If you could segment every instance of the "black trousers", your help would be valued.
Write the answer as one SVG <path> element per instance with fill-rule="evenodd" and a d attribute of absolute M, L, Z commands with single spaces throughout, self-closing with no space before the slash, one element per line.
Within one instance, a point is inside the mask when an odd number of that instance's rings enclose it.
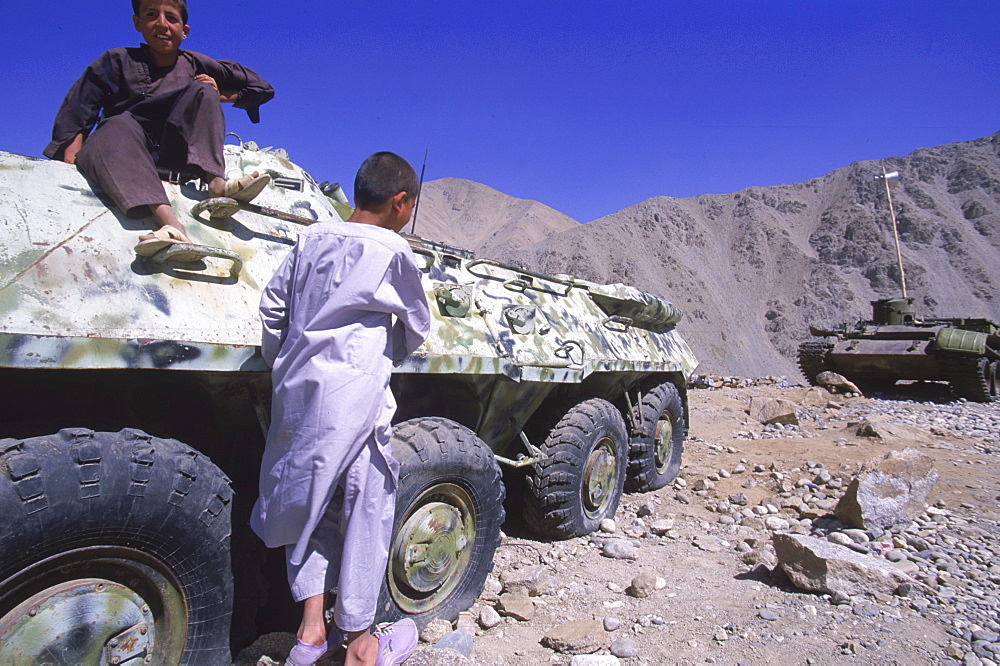
<path fill-rule="evenodd" d="M 142 100 L 123 113 L 102 120 L 86 140 L 77 155 L 76 163 L 80 171 L 97 183 L 127 215 L 138 207 L 169 203 L 156 168 L 161 167 L 209 176 L 224 176 L 223 138 L 225 133 L 225 124 L 218 93 L 209 84 L 194 82 L 183 88 Z M 147 214 L 147 210 L 137 210 L 136 214 Z"/>

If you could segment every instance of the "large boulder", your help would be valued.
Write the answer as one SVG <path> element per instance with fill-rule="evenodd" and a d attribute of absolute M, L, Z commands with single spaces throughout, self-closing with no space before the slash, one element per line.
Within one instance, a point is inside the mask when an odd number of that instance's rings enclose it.
<path fill-rule="evenodd" d="M 798 425 L 799 421 L 795 404 L 788 400 L 776 398 L 758 397 L 752 397 L 749 406 L 749 415 L 764 425 L 774 424 L 791 425 Z"/>
<path fill-rule="evenodd" d="M 816 383 L 827 388 L 831 393 L 856 393 L 860 395 L 862 393 L 859 387 L 842 375 L 831 371 L 825 371 L 820 373 L 816 377 Z"/>
<path fill-rule="evenodd" d="M 801 589 L 823 593 L 842 593 L 850 596 L 856 594 L 893 593 L 900 584 L 916 582 L 889 561 L 862 553 L 828 541 L 805 535 L 779 533 L 773 535 L 772 540 L 780 566 L 792 582 Z"/>
<path fill-rule="evenodd" d="M 883 530 L 897 524 L 910 521 L 925 510 L 927 500 L 939 476 L 930 457 L 908 447 L 902 451 L 891 451 L 883 458 L 870 460 L 863 465 L 861 471 L 851 482 L 836 507 L 835 514 L 840 521 L 855 527 L 868 530 Z"/>
<path fill-rule="evenodd" d="M 892 443 L 898 441 L 910 441 L 917 440 L 926 435 L 925 431 L 914 427 L 895 422 L 887 416 L 863 420 L 859 423 L 855 432 L 856 436 L 872 438 L 880 440 L 884 443 Z"/>

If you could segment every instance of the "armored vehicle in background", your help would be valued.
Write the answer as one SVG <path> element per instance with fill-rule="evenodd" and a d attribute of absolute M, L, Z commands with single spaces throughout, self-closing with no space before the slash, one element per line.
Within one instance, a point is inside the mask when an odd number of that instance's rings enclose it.
<path fill-rule="evenodd" d="M 812 335 L 828 339 L 800 344 L 798 355 L 799 365 L 807 380 L 814 384 L 819 373 L 830 369 L 848 378 L 863 390 L 889 388 L 899 380 L 947 381 L 957 396 L 976 402 L 995 402 L 1000 396 L 998 386 L 1000 370 L 1000 325 L 985 319 L 941 318 L 920 318 L 911 311 L 913 298 L 896 298 L 872 301 L 873 319 L 830 329 L 809 328 Z"/>
<path fill-rule="evenodd" d="M 0 571 L 0 642 L 6 659 L 19 663 L 222 663 L 255 636 L 255 621 L 280 616 L 274 609 L 285 587 L 282 558 L 270 557 L 248 527 L 269 413 L 270 375 L 259 354 L 260 326 L 257 311 L 260 292 L 306 224 L 340 221 L 347 205 L 337 188 L 322 187 L 278 150 L 226 145 L 227 178 L 256 170 L 272 175 L 271 185 L 251 204 L 212 198 L 185 174 L 171 174 L 166 190 L 194 245 L 168 247 L 150 259 L 136 257 L 131 246 L 153 220 L 130 219 L 114 208 L 70 165 L 0 152 Z M 420 625 L 435 617 L 453 618 L 480 595 L 501 535 L 506 487 L 517 488 L 518 505 L 531 529 L 554 539 L 586 534 L 615 513 L 622 491 L 661 488 L 677 474 L 687 425 L 686 381 L 697 362 L 675 327 L 682 314 L 671 304 L 631 287 L 536 273 L 417 237 L 408 238 L 422 268 L 433 319 L 430 338 L 395 370 L 391 383 L 399 407 L 391 446 L 401 464 L 394 535 L 378 619 L 411 615 Z M 199 260 L 175 262 L 178 251 Z M 212 217 L 225 208 L 232 217 Z"/>

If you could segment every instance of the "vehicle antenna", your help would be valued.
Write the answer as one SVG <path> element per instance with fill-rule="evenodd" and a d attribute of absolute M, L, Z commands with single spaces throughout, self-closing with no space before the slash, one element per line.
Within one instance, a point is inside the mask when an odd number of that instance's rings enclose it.
<path fill-rule="evenodd" d="M 907 299 L 907 292 L 905 275 L 901 255 L 900 245 L 895 214 L 894 213 L 889 182 L 891 180 L 899 178 L 899 171 L 894 171 L 887 173 L 884 165 L 882 165 L 882 176 L 876 176 L 877 180 L 882 180 L 885 186 L 895 242 L 896 252 L 903 298 Z"/>
<path fill-rule="evenodd" d="M 414 236 L 415 225 L 419 208 L 420 197 L 422 192 L 422 184 L 423 182 L 427 159 L 428 149 L 425 148 L 425 154 L 419 179 L 419 183 L 417 197 L 414 208 L 410 234 Z"/>

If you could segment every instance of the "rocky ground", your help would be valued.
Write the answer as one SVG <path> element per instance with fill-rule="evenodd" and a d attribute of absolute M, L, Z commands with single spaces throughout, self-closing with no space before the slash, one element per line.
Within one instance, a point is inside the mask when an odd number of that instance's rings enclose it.
<path fill-rule="evenodd" d="M 690 392 L 691 428 L 680 476 L 674 485 L 652 493 L 625 495 L 614 522 L 593 535 L 560 542 L 536 541 L 508 520 L 508 533 L 496 555 L 496 568 L 477 604 L 454 627 L 429 625 L 420 648 L 407 664 L 493 664 L 830 663 L 850 660 L 860 663 L 1000 663 L 1000 489 L 995 468 L 1000 457 L 1000 404 L 984 405 L 953 401 L 941 385 L 917 385 L 899 393 L 862 397 L 831 395 L 822 390 L 731 380 Z M 927 505 L 911 522 L 888 529 L 853 530 L 833 517 L 832 509 L 864 462 L 907 447 L 929 456 L 939 477 Z M 811 535 L 907 574 L 889 586 L 861 586 L 850 591 L 809 592 L 796 587 L 778 564 L 772 539 L 775 534 Z M 795 403 L 799 425 L 765 426 L 750 416 L 751 399 L 781 398 Z M 238 663 L 267 663 L 284 658 L 294 638 L 286 633 L 265 636 L 239 656 Z"/>

